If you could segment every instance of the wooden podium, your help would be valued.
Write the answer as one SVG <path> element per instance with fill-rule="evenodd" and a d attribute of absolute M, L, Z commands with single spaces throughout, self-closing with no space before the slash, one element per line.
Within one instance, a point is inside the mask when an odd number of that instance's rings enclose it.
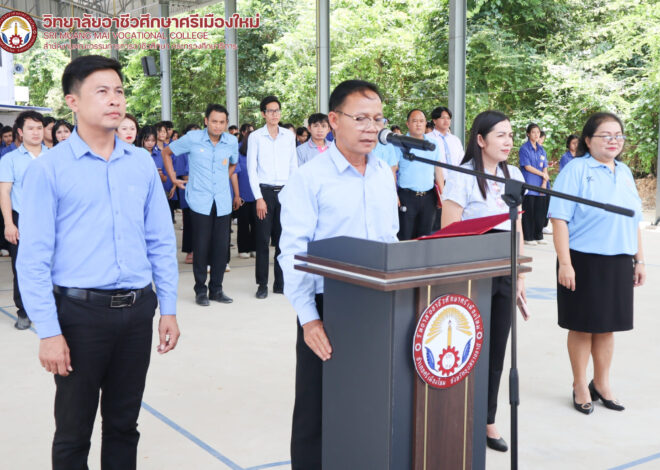
<path fill-rule="evenodd" d="M 390 244 L 346 237 L 338 237 L 309 243 L 307 255 L 297 255 L 297 269 L 324 276 L 324 324 L 333 348 L 333 357 L 323 366 L 323 470 L 452 470 L 485 468 L 486 428 L 491 285 L 493 277 L 510 275 L 510 233 L 502 232 L 475 236 L 402 242 Z M 482 316 L 484 331 L 483 348 L 476 365 L 469 376 L 453 387 L 440 390 L 429 386 L 419 378 L 414 368 L 412 350 L 413 336 L 419 315 L 439 296 L 452 293 L 467 296 L 476 304 Z M 530 257 L 520 257 L 518 272 L 532 271 L 529 267 L 519 265 L 532 261 Z"/>

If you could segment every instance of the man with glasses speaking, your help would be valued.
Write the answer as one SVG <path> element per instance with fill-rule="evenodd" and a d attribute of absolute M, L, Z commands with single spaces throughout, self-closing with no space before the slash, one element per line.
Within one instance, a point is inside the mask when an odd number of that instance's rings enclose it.
<path fill-rule="evenodd" d="M 252 132 L 248 139 L 247 168 L 251 188 L 256 201 L 256 255 L 255 274 L 258 287 L 256 294 L 257 299 L 264 299 L 268 296 L 269 249 L 271 238 L 276 248 L 274 263 L 274 277 L 273 292 L 283 294 L 283 275 L 277 258 L 280 253 L 279 242 L 281 231 L 279 194 L 288 180 L 290 175 L 297 167 L 296 136 L 289 130 L 279 126 L 281 114 L 281 104 L 276 96 L 268 96 L 260 102 L 261 113 L 266 122 L 265 126 Z"/>
<path fill-rule="evenodd" d="M 376 145 L 378 132 L 385 127 L 387 120 L 383 117 L 381 96 L 376 85 L 365 81 L 349 80 L 338 85 L 330 96 L 329 122 L 336 139 L 327 151 L 328 157 L 311 160 L 292 175 L 280 196 L 282 207 L 282 235 L 280 241 L 281 254 L 279 259 L 284 275 L 284 292 L 296 311 L 298 317 L 296 355 L 296 392 L 293 418 L 291 448 L 292 469 L 321 470 L 321 424 L 322 362 L 331 359 L 333 350 L 323 326 L 323 278 L 294 269 L 294 255 L 307 251 L 307 242 L 339 236 L 347 236 L 394 243 L 399 227 L 396 188 L 392 172 L 387 163 L 371 154 Z"/>

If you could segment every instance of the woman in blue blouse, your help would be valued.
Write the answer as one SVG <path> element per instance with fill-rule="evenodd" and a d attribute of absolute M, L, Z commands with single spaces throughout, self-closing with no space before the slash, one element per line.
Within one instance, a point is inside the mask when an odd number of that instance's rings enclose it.
<path fill-rule="evenodd" d="M 555 190 L 584 198 L 634 209 L 635 217 L 627 217 L 554 197 L 551 200 L 549 212 L 553 225 L 553 236 L 558 258 L 557 269 L 558 326 L 568 330 L 568 350 L 573 376 L 573 402 L 575 409 L 586 415 L 594 411 L 593 401 L 601 400 L 606 408 L 621 411 L 625 408 L 616 400 L 610 385 L 610 370 L 614 347 L 614 332 L 633 329 L 633 287 L 644 285 L 646 276 L 639 224 L 641 217 L 641 204 L 630 169 L 618 159 L 622 152 L 625 139 L 622 123 L 616 115 L 609 113 L 598 113 L 591 116 L 584 127 L 578 145 L 576 157 L 558 176 L 554 185 Z M 593 358 L 594 375 L 592 382 L 587 382 L 587 364 Z"/>
<path fill-rule="evenodd" d="M 576 134 L 572 134 L 567 137 L 566 145 L 567 151 L 561 156 L 559 164 L 559 170 L 561 171 L 576 155 L 578 144 L 579 138 Z"/>
<path fill-rule="evenodd" d="M 537 186 L 547 188 L 549 179 L 547 158 L 542 145 L 538 142 L 541 131 L 537 124 L 531 123 L 526 128 L 528 140 L 519 148 L 519 161 L 521 171 L 526 183 Z M 523 198 L 523 210 L 522 223 L 525 245 L 548 244 L 543 238 L 543 229 L 545 222 L 547 205 L 545 195 L 529 189 Z"/>

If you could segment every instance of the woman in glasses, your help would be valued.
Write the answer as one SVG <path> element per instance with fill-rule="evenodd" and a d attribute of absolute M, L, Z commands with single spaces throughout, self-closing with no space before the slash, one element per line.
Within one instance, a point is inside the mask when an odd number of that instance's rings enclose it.
<path fill-rule="evenodd" d="M 621 411 L 625 408 L 617 401 L 610 385 L 610 374 L 614 345 L 613 331 L 631 330 L 633 326 L 633 287 L 643 285 L 646 276 L 639 224 L 641 217 L 641 203 L 630 168 L 619 160 L 625 141 L 622 122 L 616 115 L 609 113 L 596 113 L 589 118 L 582 131 L 575 159 L 561 171 L 555 182 L 554 190 L 597 201 L 634 209 L 634 217 L 623 216 L 555 197 L 550 200 L 549 215 L 553 224 L 553 236 L 558 258 L 557 271 L 558 324 L 568 330 L 568 351 L 573 373 L 573 401 L 575 409 L 584 414 L 590 414 L 594 408 L 592 401 L 601 400 L 606 408 Z M 587 382 L 586 372 L 589 359 L 593 359 L 594 373 L 593 381 Z"/>

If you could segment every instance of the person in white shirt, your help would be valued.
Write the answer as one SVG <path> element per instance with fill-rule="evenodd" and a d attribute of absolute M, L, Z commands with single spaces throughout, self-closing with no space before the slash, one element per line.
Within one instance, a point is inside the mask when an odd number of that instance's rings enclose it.
<path fill-rule="evenodd" d="M 275 246 L 273 292 L 283 294 L 284 286 L 283 276 L 278 259 L 280 253 L 279 242 L 281 233 L 279 193 L 287 182 L 291 174 L 296 170 L 298 165 L 295 134 L 279 125 L 281 114 L 281 104 L 276 96 L 268 96 L 261 101 L 260 106 L 262 116 L 266 122 L 265 126 L 252 132 L 248 138 L 247 168 L 252 191 L 256 200 L 256 252 L 255 275 L 258 286 L 256 297 L 262 300 L 268 296 L 269 247 L 271 238 Z"/>
<path fill-rule="evenodd" d="M 432 131 L 427 134 L 427 136 L 435 139 L 440 155 L 441 162 L 459 166 L 463 160 L 464 152 L 463 146 L 460 139 L 450 132 L 452 117 L 452 113 L 449 108 L 442 106 L 438 106 L 432 110 L 431 117 L 434 127 Z M 441 209 L 438 209 L 433 227 L 433 231 L 440 229 Z M 446 184 L 452 176 L 458 174 L 447 169 L 443 169 L 443 174 Z"/>

